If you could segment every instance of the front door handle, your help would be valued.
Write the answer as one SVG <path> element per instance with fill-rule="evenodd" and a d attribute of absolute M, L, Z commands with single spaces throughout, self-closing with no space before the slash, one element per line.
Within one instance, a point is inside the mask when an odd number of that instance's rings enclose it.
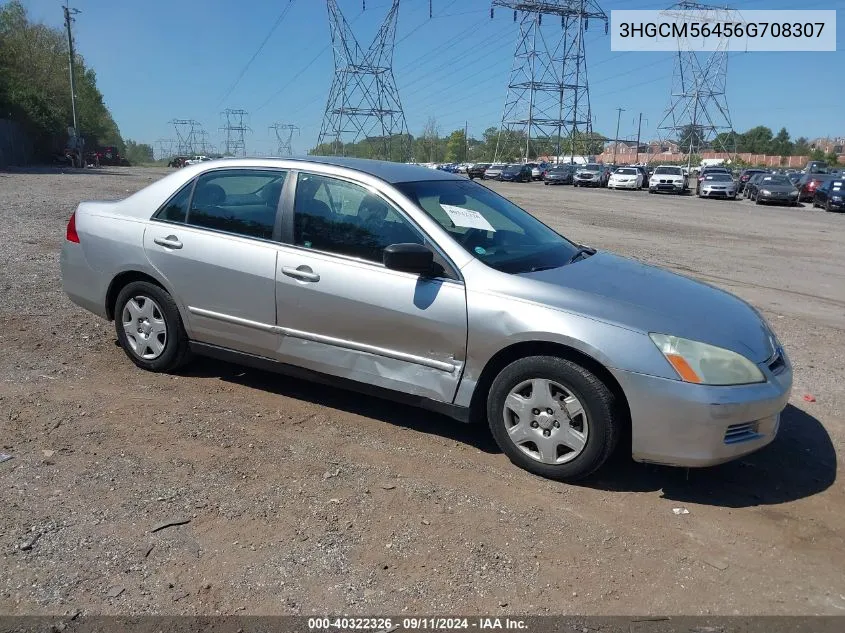
<path fill-rule="evenodd" d="M 296 268 L 288 267 L 283 267 L 282 270 L 283 274 L 301 280 L 313 282 L 318 282 L 320 279 L 320 275 L 316 273 L 308 266 L 303 265 Z"/>
<path fill-rule="evenodd" d="M 181 249 L 183 246 L 182 242 L 174 235 L 170 235 L 165 238 L 154 238 L 154 243 L 158 245 L 162 246 L 166 248 L 177 249 Z"/>

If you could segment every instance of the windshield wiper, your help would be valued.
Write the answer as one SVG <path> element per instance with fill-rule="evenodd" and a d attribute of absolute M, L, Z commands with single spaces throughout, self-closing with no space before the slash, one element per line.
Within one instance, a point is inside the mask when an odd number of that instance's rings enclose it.
<path fill-rule="evenodd" d="M 592 255 L 596 253 L 596 249 L 590 248 L 591 247 L 580 246 L 576 252 L 569 259 L 565 264 L 570 264 L 576 261 L 585 255 Z"/>

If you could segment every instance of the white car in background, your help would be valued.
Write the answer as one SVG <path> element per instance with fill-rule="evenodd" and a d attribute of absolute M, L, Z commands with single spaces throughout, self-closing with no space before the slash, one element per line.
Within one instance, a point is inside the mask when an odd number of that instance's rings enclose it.
<path fill-rule="evenodd" d="M 668 192 L 681 194 L 689 192 L 686 170 L 684 168 L 676 166 L 657 166 L 649 179 L 649 193 L 662 192 Z"/>
<path fill-rule="evenodd" d="M 611 189 L 640 189 L 642 185 L 643 176 L 641 172 L 635 168 L 631 167 L 621 167 L 616 170 L 610 175 L 607 186 Z"/>
<path fill-rule="evenodd" d="M 483 179 L 498 179 L 501 175 L 503 171 L 507 166 L 506 164 L 503 164 L 494 164 L 486 169 L 483 175 Z"/>
<path fill-rule="evenodd" d="M 193 165 L 213 160 L 207 156 L 203 155 L 197 155 L 185 161 L 185 165 Z"/>

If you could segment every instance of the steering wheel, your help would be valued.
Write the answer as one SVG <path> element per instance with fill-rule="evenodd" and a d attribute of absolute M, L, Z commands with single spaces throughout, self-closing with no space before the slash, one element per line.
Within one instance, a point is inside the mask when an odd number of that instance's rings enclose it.
<path fill-rule="evenodd" d="M 461 245 L 465 248 L 469 248 L 474 240 L 484 234 L 482 239 L 486 239 L 486 232 L 484 229 L 474 228 L 469 228 L 458 240 Z"/>

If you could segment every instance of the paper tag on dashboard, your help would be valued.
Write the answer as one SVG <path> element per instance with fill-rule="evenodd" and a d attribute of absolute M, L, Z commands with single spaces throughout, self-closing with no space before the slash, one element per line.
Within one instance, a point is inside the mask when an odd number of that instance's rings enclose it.
<path fill-rule="evenodd" d="M 447 204 L 440 204 L 441 207 L 453 222 L 456 227 L 472 228 L 495 232 L 495 230 L 489 222 L 477 211 Z"/>

